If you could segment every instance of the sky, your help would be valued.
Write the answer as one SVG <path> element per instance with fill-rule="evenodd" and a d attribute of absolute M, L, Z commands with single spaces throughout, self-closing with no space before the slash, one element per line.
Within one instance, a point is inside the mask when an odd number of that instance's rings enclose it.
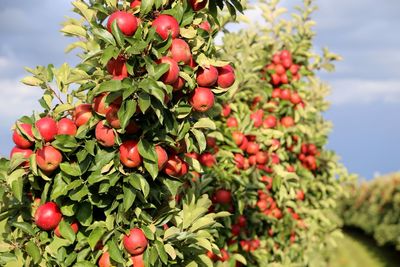
<path fill-rule="evenodd" d="M 400 0 L 384 0 L 378 3 L 374 0 L 344 0 L 326 1 L 318 0 L 319 9 L 313 17 L 317 22 L 316 48 L 328 46 L 330 50 L 341 55 L 345 59 L 336 65 L 336 73 L 322 73 L 322 77 L 332 88 L 332 94 L 328 97 L 332 104 L 325 117 L 335 125 L 327 147 L 335 150 L 350 172 L 358 173 L 362 177 L 369 179 L 379 174 L 384 174 L 400 170 L 400 144 L 399 140 L 400 134 L 400 59 L 400 36 L 396 30 L 400 25 Z M 10 127 L 18 117 L 41 109 L 37 102 L 41 95 L 41 89 L 22 85 L 19 80 L 25 76 L 24 66 L 46 65 L 52 63 L 59 67 L 64 61 L 75 65 L 79 59 L 73 54 L 64 54 L 64 48 L 74 40 L 66 37 L 59 32 L 61 23 L 67 15 L 72 16 L 70 0 L 15 0 L 0 2 L 0 155 L 7 156 L 12 147 Z M 257 18 L 257 11 L 250 11 L 251 16 Z M 286 1 L 282 3 L 299 3 L 299 0 Z"/>

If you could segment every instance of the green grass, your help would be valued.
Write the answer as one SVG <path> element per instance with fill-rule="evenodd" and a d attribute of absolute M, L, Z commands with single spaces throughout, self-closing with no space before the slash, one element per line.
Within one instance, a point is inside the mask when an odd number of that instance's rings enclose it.
<path fill-rule="evenodd" d="M 373 239 L 356 230 L 344 230 L 344 238 L 337 241 L 338 246 L 334 253 L 332 260 L 329 265 L 329 267 L 400 267 L 400 253 L 391 247 L 378 247 Z"/>

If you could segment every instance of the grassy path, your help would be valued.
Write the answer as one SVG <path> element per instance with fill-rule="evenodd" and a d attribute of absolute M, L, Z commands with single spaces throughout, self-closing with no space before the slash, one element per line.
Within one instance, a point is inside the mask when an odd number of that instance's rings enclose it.
<path fill-rule="evenodd" d="M 350 230 L 344 231 L 345 237 L 338 242 L 338 248 L 336 249 L 334 257 L 329 267 L 400 267 L 400 253 L 389 247 L 378 247 L 373 239 L 358 231 Z"/>

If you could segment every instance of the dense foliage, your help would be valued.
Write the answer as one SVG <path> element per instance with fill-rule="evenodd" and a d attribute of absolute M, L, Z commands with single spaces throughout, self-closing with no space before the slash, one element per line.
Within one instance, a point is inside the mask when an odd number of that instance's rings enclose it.
<path fill-rule="evenodd" d="M 227 66 L 227 62 L 217 61 L 213 38 L 218 26 L 217 11 L 227 5 L 232 16 L 242 7 L 237 0 L 211 1 L 206 8 L 207 1 L 154 0 L 132 1 L 100 0 L 77 0 L 72 3 L 78 18 L 70 18 L 63 24 L 62 33 L 79 39 L 66 50 L 81 49 L 81 63 L 74 68 L 65 64 L 58 68 L 51 65 L 26 69 L 33 75 L 22 79 L 23 83 L 43 89 L 43 96 L 39 101 L 44 111 L 18 119 L 14 127 L 12 138 L 16 146 L 11 153 L 11 162 L 1 161 L 2 202 L 1 207 L 2 247 L 0 257 L 0 265 L 17 266 L 112 266 L 160 266 L 164 265 L 193 266 L 209 266 L 212 262 L 205 254 L 211 247 L 218 234 L 217 218 L 228 213 L 207 213 L 211 201 L 194 187 L 180 201 L 176 201 L 175 195 L 190 167 L 198 169 L 198 163 L 184 157 L 185 152 L 203 152 L 206 142 L 204 131 L 216 127 L 209 117 L 215 113 L 214 96 L 229 91 L 229 84 L 209 83 L 200 85 L 199 77 L 210 68 L 216 69 Z"/>
<path fill-rule="evenodd" d="M 338 210 L 339 214 L 343 219 L 343 223 L 347 226 L 356 227 L 373 236 L 379 245 L 384 245 L 388 244 L 396 246 L 397 249 L 400 250 L 400 188 L 400 174 L 393 174 L 378 178 L 368 182 L 364 182 L 356 186 L 354 185 L 349 187 L 348 192 L 349 196 L 343 199 L 341 204 Z"/>
<path fill-rule="evenodd" d="M 214 204 L 211 211 L 229 211 L 234 215 L 222 220 L 224 227 L 218 240 L 219 249 L 210 251 L 209 255 L 217 264 L 241 262 L 251 266 L 273 265 L 286 266 L 290 264 L 324 266 L 324 260 L 319 253 L 337 232 L 338 225 L 330 219 L 331 211 L 342 191 L 339 177 L 344 178 L 346 174 L 334 153 L 325 148 L 331 126 L 321 115 L 329 107 L 325 98 L 329 89 L 316 76 L 318 69 L 333 70 L 332 61 L 340 58 L 324 49 L 322 56 L 314 52 L 312 27 L 314 23 L 310 17 L 316 8 L 314 1 L 305 0 L 301 7 L 296 7 L 291 19 L 282 16 L 287 10 L 279 6 L 279 1 L 260 1 L 255 4 L 262 15 L 263 21 L 249 29 L 224 34 L 220 55 L 235 63 L 237 83 L 222 99 L 221 115 L 215 118 L 218 131 L 209 131 L 207 151 L 200 155 L 191 155 L 200 161 L 207 172 L 200 178 L 195 178 L 194 184 L 203 184 L 204 191 L 208 192 Z"/>

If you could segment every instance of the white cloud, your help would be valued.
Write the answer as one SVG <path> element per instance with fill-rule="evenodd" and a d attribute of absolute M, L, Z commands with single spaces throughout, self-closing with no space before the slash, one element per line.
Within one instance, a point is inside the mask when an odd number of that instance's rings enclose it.
<path fill-rule="evenodd" d="M 40 97 L 42 93 L 39 88 L 29 87 L 24 85 L 17 80 L 7 80 L 2 79 L 0 82 L 1 102 L 0 109 L 0 113 L 2 117 L 17 118 L 24 115 L 30 115 L 33 110 L 41 110 L 40 106 L 37 101 Z"/>
<path fill-rule="evenodd" d="M 400 80 L 377 80 L 355 79 L 338 79 L 330 82 L 332 87 L 332 95 L 328 98 L 335 104 L 346 104 L 353 103 L 366 104 L 370 104 L 375 102 L 394 103 L 400 103 Z"/>

